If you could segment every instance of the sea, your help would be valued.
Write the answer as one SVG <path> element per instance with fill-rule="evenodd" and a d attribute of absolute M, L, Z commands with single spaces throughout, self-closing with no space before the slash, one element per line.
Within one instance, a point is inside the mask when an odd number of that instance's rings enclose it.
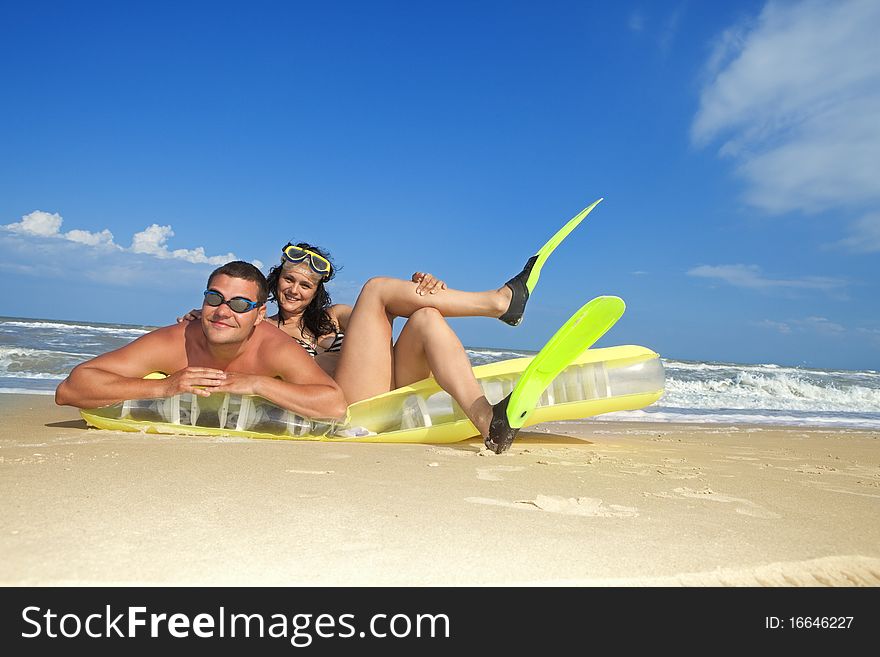
<path fill-rule="evenodd" d="M 628 421 L 774 425 L 822 428 L 880 429 L 880 371 L 832 370 L 785 366 L 771 363 L 747 364 L 666 359 L 661 356 L 666 375 L 665 393 L 658 402 L 642 410 L 603 414 L 591 419 L 600 422 Z M 0 317 L 0 393 L 53 394 L 56 386 L 77 363 L 126 344 L 155 328 L 148 326 L 5 317 Z M 480 348 L 468 348 L 468 355 L 474 365 L 534 355 L 532 351 Z"/>

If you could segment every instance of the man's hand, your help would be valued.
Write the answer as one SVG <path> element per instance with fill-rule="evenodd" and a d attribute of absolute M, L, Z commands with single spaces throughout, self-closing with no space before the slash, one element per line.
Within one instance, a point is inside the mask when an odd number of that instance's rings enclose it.
<path fill-rule="evenodd" d="M 163 380 L 165 387 L 165 392 L 163 396 L 169 397 L 177 394 L 190 393 L 205 397 L 210 396 L 211 392 L 217 392 L 229 375 L 225 372 L 217 369 L 201 367 L 188 367 L 174 373 Z"/>
<path fill-rule="evenodd" d="M 212 389 L 212 392 L 219 392 L 243 395 L 257 395 L 258 382 L 262 379 L 268 378 L 261 375 L 256 375 L 233 372 L 225 372 L 225 380 L 219 383 L 216 387 Z"/>

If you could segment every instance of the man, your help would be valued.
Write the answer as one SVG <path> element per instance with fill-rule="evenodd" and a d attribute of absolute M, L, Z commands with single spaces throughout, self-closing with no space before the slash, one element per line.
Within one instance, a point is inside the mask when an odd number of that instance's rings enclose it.
<path fill-rule="evenodd" d="M 264 275 L 250 263 L 235 261 L 219 267 L 209 276 L 200 322 L 186 322 L 158 329 L 117 350 L 102 355 L 78 365 L 56 389 L 56 404 L 87 408 L 103 407 L 128 399 L 162 398 L 184 393 L 208 396 L 212 393 L 257 394 L 275 404 L 304 416 L 316 418 L 340 418 L 345 417 L 347 406 L 340 388 L 297 343 L 276 327 L 264 321 L 267 284 Z M 168 373 L 165 379 L 142 379 L 150 372 Z"/>

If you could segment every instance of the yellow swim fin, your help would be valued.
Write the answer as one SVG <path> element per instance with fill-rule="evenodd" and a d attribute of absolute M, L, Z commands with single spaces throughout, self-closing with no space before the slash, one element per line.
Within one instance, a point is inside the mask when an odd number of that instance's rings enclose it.
<path fill-rule="evenodd" d="M 623 315 L 625 308 L 623 300 L 615 296 L 600 296 L 585 304 L 557 331 L 530 363 L 519 379 L 511 394 L 493 406 L 493 418 L 490 425 L 489 437 L 485 441 L 486 446 L 497 453 L 501 453 L 509 448 L 519 430 L 525 423 L 544 391 L 562 370 L 606 333 Z"/>
<path fill-rule="evenodd" d="M 601 197 L 587 207 L 570 220 L 561 228 L 529 259 L 521 272 L 505 283 L 512 291 L 512 297 L 508 309 L 499 319 L 512 326 L 517 326 L 521 323 L 527 301 L 534 290 L 537 284 L 543 265 L 558 246 L 583 220 L 603 199 Z"/>

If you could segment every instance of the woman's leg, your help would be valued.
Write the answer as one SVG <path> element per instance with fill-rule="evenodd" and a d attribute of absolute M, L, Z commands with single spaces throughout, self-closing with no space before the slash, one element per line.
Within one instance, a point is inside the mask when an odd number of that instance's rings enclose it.
<path fill-rule="evenodd" d="M 350 404 L 386 392 L 396 387 L 392 343 L 392 323 L 396 316 L 409 317 L 421 309 L 432 308 L 444 316 L 478 316 L 497 317 L 504 313 L 510 301 L 511 293 L 508 287 L 482 292 L 465 292 L 449 289 L 423 296 L 416 294 L 417 283 L 398 279 L 379 277 L 368 280 L 362 289 L 346 326 L 346 335 L 338 366 L 334 377 L 342 388 Z"/>
<path fill-rule="evenodd" d="M 492 409 L 473 373 L 471 364 L 459 339 L 437 309 L 423 308 L 413 313 L 406 323 L 394 347 L 394 387 L 401 387 L 433 375 L 442 389 L 449 393 L 456 401 L 481 434 L 487 437 L 492 414 Z"/>
<path fill-rule="evenodd" d="M 360 294 L 380 299 L 386 310 L 395 316 L 408 317 L 417 310 L 428 307 L 437 309 L 445 317 L 500 317 L 509 307 L 512 291 L 505 285 L 498 289 L 478 292 L 469 292 L 452 289 L 445 289 L 432 294 L 420 295 L 416 293 L 417 284 L 411 281 L 387 277 L 375 277 L 366 282 Z"/>
<path fill-rule="evenodd" d="M 364 287 L 353 310 L 346 329 L 346 336 L 335 377 L 350 404 L 383 393 L 433 374 L 442 388 L 454 398 L 486 441 L 487 446 L 496 451 L 503 451 L 495 446 L 507 435 L 506 450 L 517 430 L 511 430 L 504 416 L 507 399 L 494 406 L 490 405 L 475 377 L 461 342 L 443 318 L 441 310 L 430 306 L 413 307 L 426 298 L 414 294 L 415 284 L 409 284 L 416 301 L 395 298 L 397 285 L 386 284 L 387 279 L 372 279 Z M 400 335 L 397 345 L 392 348 L 392 324 L 397 312 L 407 312 L 410 318 Z"/>

